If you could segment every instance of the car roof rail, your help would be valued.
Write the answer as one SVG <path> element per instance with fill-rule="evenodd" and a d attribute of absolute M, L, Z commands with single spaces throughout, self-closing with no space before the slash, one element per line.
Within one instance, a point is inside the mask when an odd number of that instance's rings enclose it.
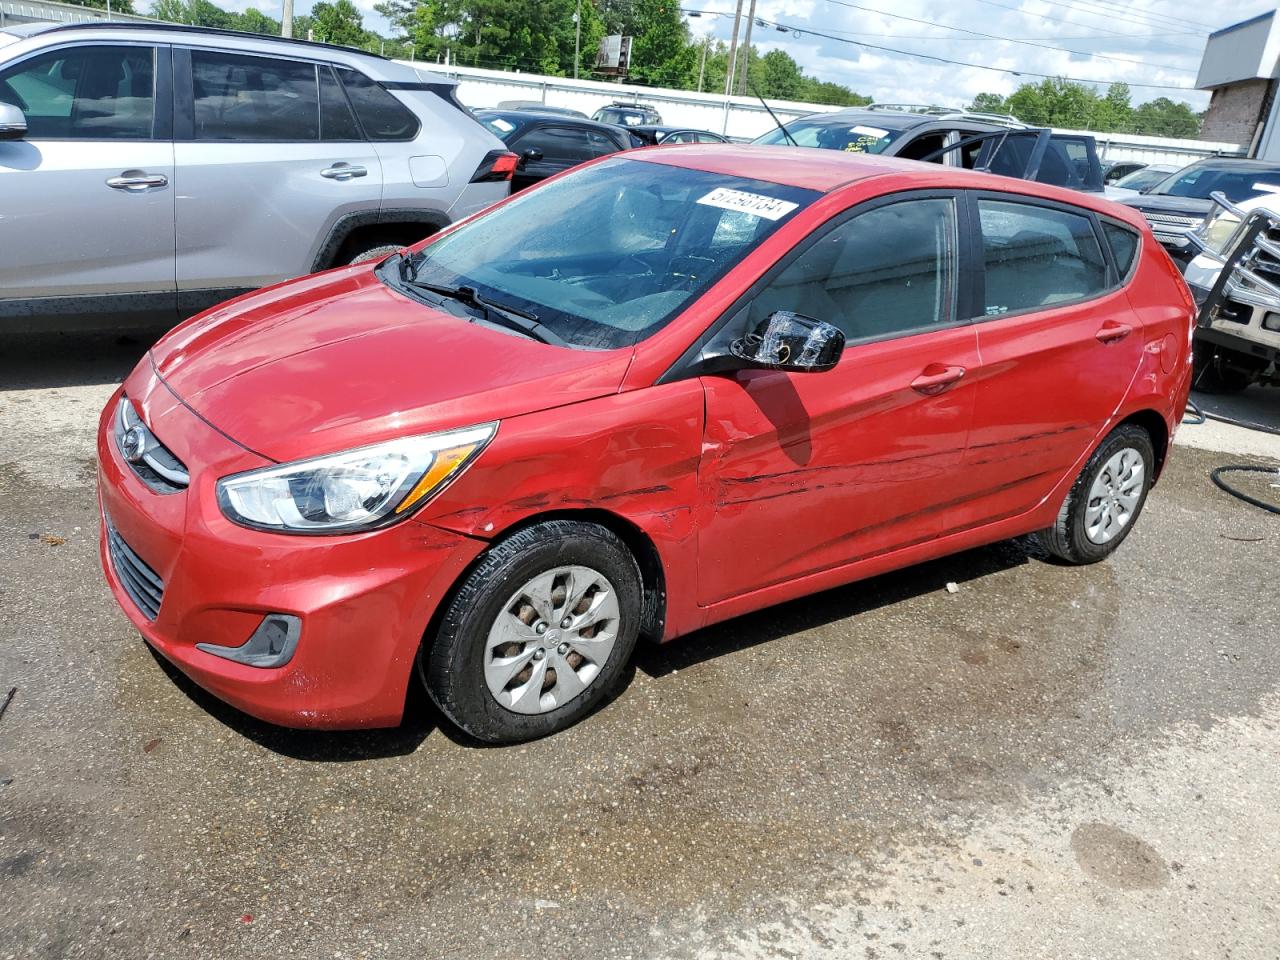
<path fill-rule="evenodd" d="M 256 39 L 271 42 L 355 53 L 380 60 L 389 61 L 385 56 L 355 47 L 296 38 L 288 38 L 221 28 L 197 26 L 161 21 L 88 21 L 84 22 L 57 24 L 39 34 L 44 36 L 50 33 L 79 30 L 108 29 L 154 31 L 173 31 L 204 35 Z"/>

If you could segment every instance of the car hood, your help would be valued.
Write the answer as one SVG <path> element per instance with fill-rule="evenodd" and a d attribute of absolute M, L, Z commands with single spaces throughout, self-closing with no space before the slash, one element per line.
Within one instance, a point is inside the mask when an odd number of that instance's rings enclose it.
<path fill-rule="evenodd" d="M 1144 212 L 1163 213 L 1190 216 L 1205 216 L 1214 206 L 1213 200 L 1150 194 L 1139 194 L 1123 201 L 1127 205 Z"/>
<path fill-rule="evenodd" d="M 366 265 L 292 281 L 230 301 L 181 325 L 157 343 L 150 354 L 157 373 L 182 401 L 210 424 L 246 448 L 274 461 L 287 461 L 394 438 L 511 417 L 617 392 L 632 353 L 630 349 L 602 352 L 546 345 L 518 334 L 478 325 L 413 300 L 386 287 Z"/>

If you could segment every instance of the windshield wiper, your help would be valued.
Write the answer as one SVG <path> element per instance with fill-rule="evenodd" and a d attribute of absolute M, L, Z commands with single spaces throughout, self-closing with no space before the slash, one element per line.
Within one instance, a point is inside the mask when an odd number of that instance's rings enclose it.
<path fill-rule="evenodd" d="M 568 345 L 566 341 L 541 323 L 536 315 L 507 304 L 489 298 L 480 294 L 474 286 L 466 285 L 453 286 L 426 282 L 407 275 L 412 269 L 402 262 L 401 269 L 402 280 L 409 285 L 465 304 L 480 310 L 488 322 L 523 334 L 544 343 L 563 346 Z"/>

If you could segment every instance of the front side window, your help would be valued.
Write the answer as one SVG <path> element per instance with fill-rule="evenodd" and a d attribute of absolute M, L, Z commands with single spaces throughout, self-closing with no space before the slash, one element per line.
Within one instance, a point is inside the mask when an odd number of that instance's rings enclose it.
<path fill-rule="evenodd" d="M 767 284 L 751 305 L 748 328 L 753 328 L 775 311 L 787 310 L 839 326 L 850 341 L 880 338 L 948 323 L 954 320 L 957 235 L 955 205 L 951 197 L 900 201 L 862 213 L 834 228 L 811 245 Z"/>
<path fill-rule="evenodd" d="M 815 198 L 815 192 L 768 182 L 616 157 L 545 184 L 444 235 L 424 249 L 412 281 L 450 287 L 469 286 L 490 299 L 519 307 L 574 346 L 609 349 L 632 345 L 662 327 L 763 240 Z"/>
<path fill-rule="evenodd" d="M 153 132 L 155 109 L 155 50 L 148 46 L 101 45 L 66 48 L 36 56 L 0 73 L 0 100 L 17 107 L 25 114 L 29 139 L 151 139 Z"/>
<path fill-rule="evenodd" d="M 263 142 L 314 141 L 319 140 L 319 110 L 316 69 L 313 64 L 265 57 L 237 55 L 211 51 L 191 50 L 195 140 Z"/>
<path fill-rule="evenodd" d="M 982 235 L 985 270 L 985 313 L 991 316 L 1074 301 L 1098 295 L 1106 289 L 1106 265 L 1090 218 L 1060 210 L 1021 203 L 981 199 L 978 203 Z"/>

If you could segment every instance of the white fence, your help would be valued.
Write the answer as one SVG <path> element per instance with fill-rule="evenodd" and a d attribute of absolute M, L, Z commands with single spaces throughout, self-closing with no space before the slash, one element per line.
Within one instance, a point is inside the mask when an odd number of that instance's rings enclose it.
<path fill-rule="evenodd" d="M 648 87 L 466 67 L 417 62 L 413 66 L 459 79 L 459 99 L 472 108 L 493 107 L 505 100 L 539 101 L 548 105 L 575 109 L 589 115 L 614 100 L 639 100 L 654 106 L 667 124 L 714 131 L 735 138 L 754 138 L 774 127 L 773 121 L 757 99 L 670 89 Z M 1200 157 L 1218 154 L 1245 155 L 1248 149 L 1238 144 L 1108 133 L 1094 134 L 1103 160 L 1130 160 L 1181 166 Z M 828 112 L 839 108 L 826 105 L 770 100 L 769 105 L 782 121 L 814 113 Z"/>
<path fill-rule="evenodd" d="M 152 21 L 150 18 L 72 4 L 61 3 L 48 0 L 0 0 L 0 25 L 31 22 L 81 23 L 101 20 Z"/>

